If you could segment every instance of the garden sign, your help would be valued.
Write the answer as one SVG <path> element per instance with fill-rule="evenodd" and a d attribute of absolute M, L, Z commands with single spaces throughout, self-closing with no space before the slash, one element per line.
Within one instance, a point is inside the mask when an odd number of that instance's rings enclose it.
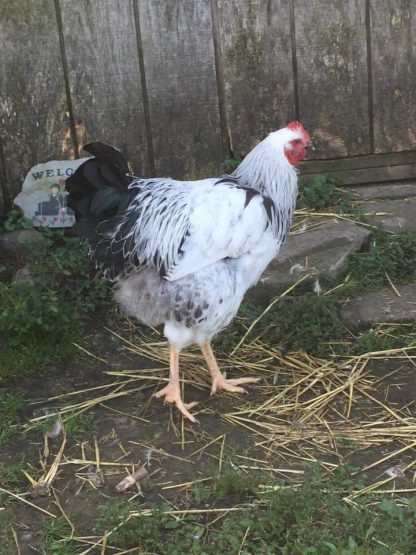
<path fill-rule="evenodd" d="M 21 191 L 14 201 L 22 210 L 25 216 L 36 226 L 52 227 L 56 228 L 65 227 L 71 227 L 75 222 L 74 212 L 67 205 L 67 194 L 65 190 L 65 181 L 87 158 L 73 160 L 64 160 L 60 161 L 56 160 L 36 165 L 29 171 L 24 181 Z"/>

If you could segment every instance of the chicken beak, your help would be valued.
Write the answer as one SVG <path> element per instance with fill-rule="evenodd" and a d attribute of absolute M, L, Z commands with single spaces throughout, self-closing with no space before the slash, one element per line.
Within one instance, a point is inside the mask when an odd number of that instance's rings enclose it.
<path fill-rule="evenodd" d="M 316 147 L 316 144 L 314 140 L 312 139 L 311 139 L 306 143 L 305 148 L 309 148 L 313 151 L 315 151 Z"/>

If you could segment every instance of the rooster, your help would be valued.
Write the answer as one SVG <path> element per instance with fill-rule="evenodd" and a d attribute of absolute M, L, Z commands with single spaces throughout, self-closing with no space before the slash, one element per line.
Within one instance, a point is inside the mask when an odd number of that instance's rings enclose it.
<path fill-rule="evenodd" d="M 297 173 L 294 166 L 304 158 L 311 139 L 300 122 L 291 122 L 284 128 L 270 134 L 251 151 L 231 175 L 195 181 L 180 181 L 167 178 L 142 179 L 132 176 L 122 155 L 112 147 L 95 142 L 83 148 L 94 157 L 85 161 L 67 181 L 68 205 L 76 212 L 77 221 L 73 230 L 89 243 L 92 258 L 107 278 L 115 281 L 115 297 L 122 309 L 143 323 L 153 326 L 164 324 L 164 334 L 169 343 L 170 363 L 169 383 L 154 395 L 176 406 L 185 417 L 195 423 L 195 418 L 190 411 L 197 403 L 184 403 L 181 397 L 179 379 L 179 355 L 181 350 L 191 344 L 199 345 L 212 377 L 211 395 L 221 389 L 236 393 L 244 393 L 243 384 L 258 382 L 258 378 L 248 377 L 229 379 L 220 371 L 211 347 L 212 337 L 233 320 L 247 290 L 256 283 L 267 266 L 276 255 L 288 233 L 297 195 Z"/>

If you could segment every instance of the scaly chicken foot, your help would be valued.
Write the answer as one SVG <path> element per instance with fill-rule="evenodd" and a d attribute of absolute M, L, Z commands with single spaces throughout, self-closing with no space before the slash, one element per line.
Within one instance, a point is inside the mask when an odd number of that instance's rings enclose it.
<path fill-rule="evenodd" d="M 226 379 L 226 373 L 221 373 L 209 342 L 205 342 L 200 345 L 201 350 L 208 365 L 212 379 L 211 396 L 217 391 L 223 389 L 230 392 L 237 393 L 247 393 L 247 390 L 239 386 L 239 384 L 253 383 L 257 383 L 261 378 L 250 377 L 230 379 Z"/>
<path fill-rule="evenodd" d="M 197 419 L 188 411 L 199 403 L 195 402 L 187 403 L 182 402 L 179 380 L 179 353 L 175 347 L 170 344 L 170 374 L 169 383 L 165 387 L 154 394 L 154 397 L 159 398 L 164 397 L 164 403 L 174 403 L 184 417 L 188 418 L 191 422 L 195 423 Z"/>

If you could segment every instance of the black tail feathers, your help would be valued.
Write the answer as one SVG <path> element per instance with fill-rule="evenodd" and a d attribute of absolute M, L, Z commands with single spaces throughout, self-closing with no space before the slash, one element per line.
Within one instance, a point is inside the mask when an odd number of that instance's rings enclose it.
<path fill-rule="evenodd" d="M 129 196 L 128 187 L 132 180 L 127 163 L 120 152 L 112 147 L 99 142 L 95 142 L 84 146 L 84 150 L 94 156 L 83 163 L 66 181 L 65 187 L 69 194 L 67 201 L 68 206 L 74 210 L 77 222 L 72 229 L 75 233 L 88 240 L 97 240 L 96 227 L 100 222 L 116 215 L 121 205 L 125 205 L 125 197 Z"/>

